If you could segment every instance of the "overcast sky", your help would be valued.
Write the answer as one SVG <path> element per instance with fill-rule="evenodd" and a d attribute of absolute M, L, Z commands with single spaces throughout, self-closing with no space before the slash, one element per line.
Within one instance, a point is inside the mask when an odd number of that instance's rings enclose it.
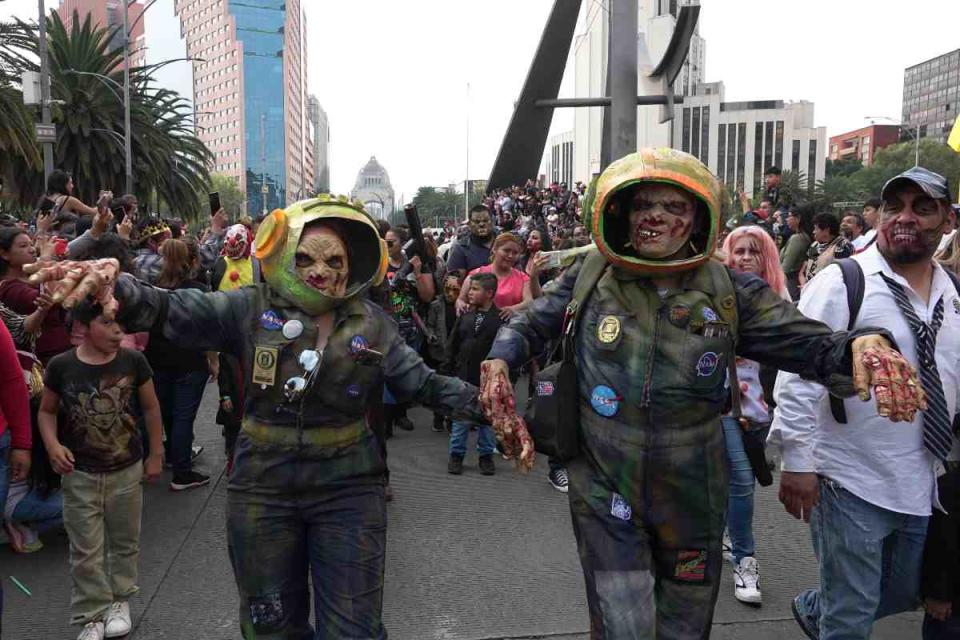
<path fill-rule="evenodd" d="M 469 169 L 471 179 L 487 178 L 553 0 L 302 0 L 307 12 L 309 85 L 327 112 L 331 125 L 331 180 L 334 191 L 349 192 L 359 170 L 373 154 L 387 168 L 398 196 L 410 199 L 418 186 L 461 182 L 465 174 L 468 112 L 470 137 Z M 865 125 L 864 116 L 887 116 L 900 121 L 903 68 L 960 47 L 960 0 L 702 0 L 700 32 L 706 41 L 706 80 L 725 82 L 727 100 L 767 99 L 808 100 L 815 102 L 817 126 L 827 126 L 829 136 Z M 149 63 L 185 54 L 171 0 L 158 0 L 146 16 Z M 185 62 L 161 69 L 163 82 L 190 96 L 190 83 Z M 35 17 L 38 6 L 35 0 L 0 1 L 0 16 Z M 555 115 L 554 132 L 572 128 L 571 110 Z M 571 62 L 560 95 L 573 96 Z"/>

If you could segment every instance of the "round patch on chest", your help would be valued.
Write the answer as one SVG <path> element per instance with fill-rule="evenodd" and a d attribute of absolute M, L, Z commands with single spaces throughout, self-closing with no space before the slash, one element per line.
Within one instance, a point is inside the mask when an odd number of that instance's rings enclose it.
<path fill-rule="evenodd" d="M 615 316 L 604 316 L 598 325 L 597 334 L 599 341 L 604 344 L 609 344 L 615 342 L 620 335 L 621 329 L 621 323 L 619 318 Z"/>
<path fill-rule="evenodd" d="M 262 313 L 260 317 L 260 323 L 261 327 L 269 331 L 275 331 L 280 329 L 284 326 L 284 321 L 278 313 L 272 310 L 267 310 Z"/>
<path fill-rule="evenodd" d="M 611 388 L 605 385 L 598 385 L 591 391 L 591 405 L 597 414 L 606 417 L 613 417 L 618 411 L 620 398 L 616 392 Z"/>
<path fill-rule="evenodd" d="M 301 321 L 293 319 L 283 324 L 282 331 L 283 337 L 291 341 L 297 338 L 303 333 L 304 327 Z"/>
<path fill-rule="evenodd" d="M 719 360 L 718 354 L 714 352 L 706 352 L 701 355 L 697 363 L 696 369 L 698 377 L 708 377 L 714 374 L 718 366 Z"/>
<path fill-rule="evenodd" d="M 369 344 L 365 337 L 361 335 L 356 335 L 351 338 L 350 345 L 350 350 L 351 354 L 356 355 L 368 349 L 369 348 Z"/>

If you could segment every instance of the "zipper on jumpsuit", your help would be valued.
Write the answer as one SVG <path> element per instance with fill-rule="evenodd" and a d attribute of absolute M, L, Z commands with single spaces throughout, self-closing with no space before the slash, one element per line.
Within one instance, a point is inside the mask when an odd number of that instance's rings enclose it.
<path fill-rule="evenodd" d="M 659 341 L 661 323 L 663 312 L 666 307 L 662 302 L 657 310 L 656 315 L 655 329 L 648 353 L 648 361 L 642 393 L 640 407 L 649 409 L 650 405 L 650 389 L 652 382 L 652 378 L 656 348 Z"/>

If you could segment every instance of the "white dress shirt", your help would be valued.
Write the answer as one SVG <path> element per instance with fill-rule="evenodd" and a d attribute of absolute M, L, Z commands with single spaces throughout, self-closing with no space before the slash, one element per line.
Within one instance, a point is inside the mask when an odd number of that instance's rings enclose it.
<path fill-rule="evenodd" d="M 869 229 L 866 233 L 862 234 L 857 238 L 851 241 L 851 243 L 855 251 L 861 251 L 868 246 L 868 245 L 874 238 L 877 232 L 873 229 Z"/>
<path fill-rule="evenodd" d="M 775 391 L 777 404 L 768 443 L 781 449 L 783 471 L 816 472 L 831 479 L 862 499 L 887 510 L 914 515 L 929 515 L 935 499 L 935 457 L 925 449 L 922 440 L 922 412 L 918 412 L 912 423 L 894 422 L 878 415 L 874 397 L 865 403 L 855 396 L 844 400 L 848 424 L 838 424 L 832 417 L 827 389 L 791 373 L 779 372 Z M 943 321 L 936 340 L 936 360 L 950 416 L 956 413 L 960 379 L 960 299 L 951 280 L 939 265 L 935 266 L 929 302 L 925 304 L 902 276 L 895 274 L 875 245 L 853 257 L 862 267 L 865 278 L 864 299 L 854 327 L 883 327 L 892 334 L 901 352 L 910 363 L 917 367 L 915 336 L 880 273 L 903 285 L 918 317 L 929 324 L 937 301 L 942 297 L 944 302 Z M 849 318 L 845 287 L 839 267 L 831 264 L 804 287 L 798 309 L 809 317 L 823 321 L 835 330 L 846 330 Z M 959 450 L 955 437 L 953 455 Z"/>

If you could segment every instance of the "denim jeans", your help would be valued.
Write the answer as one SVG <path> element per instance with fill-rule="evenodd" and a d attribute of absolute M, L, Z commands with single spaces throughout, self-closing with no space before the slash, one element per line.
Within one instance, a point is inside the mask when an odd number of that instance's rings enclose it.
<path fill-rule="evenodd" d="M 381 620 L 384 566 L 386 551 L 386 510 L 383 484 L 359 484 L 278 495 L 266 495 L 228 490 L 227 519 L 228 549 L 240 594 L 239 612 L 242 637 L 248 640 L 318 640 L 354 638 L 369 640 L 385 640 L 386 633 Z M 309 624 L 310 610 L 308 576 L 313 586 L 316 631 Z"/>
<path fill-rule="evenodd" d="M 738 563 L 742 558 L 755 556 L 755 541 L 752 529 L 754 510 L 755 477 L 743 443 L 741 428 L 737 420 L 731 417 L 723 417 L 721 420 L 724 432 L 729 468 L 729 491 L 727 513 L 727 526 L 730 537 L 734 562 Z"/>
<path fill-rule="evenodd" d="M 464 457 L 466 453 L 471 425 L 476 423 L 467 422 L 453 421 L 451 430 L 449 450 L 450 455 L 454 455 Z M 483 424 L 477 424 L 477 447 L 478 455 L 482 456 L 487 455 L 492 455 L 496 449 L 496 442 L 492 426 Z"/>
<path fill-rule="evenodd" d="M 166 458 L 171 465 L 175 474 L 191 471 L 191 450 L 193 442 L 193 426 L 205 389 L 208 373 L 200 371 L 181 372 L 173 370 L 156 370 L 153 379 L 161 410 L 166 439 Z"/>
<path fill-rule="evenodd" d="M 960 612 L 954 612 L 953 615 L 944 621 L 940 621 L 933 618 L 929 615 L 925 615 L 922 627 L 922 640 L 956 640 L 960 639 Z"/>
<path fill-rule="evenodd" d="M 867 640 L 870 636 L 874 620 L 915 608 L 919 604 L 920 577 L 928 517 L 904 514 L 884 509 L 862 500 L 829 479 L 821 478 L 819 503 L 811 513 L 810 526 L 814 549 L 819 563 L 821 586 L 819 590 L 809 589 L 799 594 L 797 604 L 798 613 L 819 630 L 820 640 Z"/>
<path fill-rule="evenodd" d="M 19 524 L 27 525 L 39 533 L 63 527 L 63 491 L 54 490 L 44 497 L 38 489 L 34 488 L 29 491 L 16 505 L 13 511 L 11 520 Z"/>
<path fill-rule="evenodd" d="M 117 471 L 103 473 L 88 473 L 76 470 L 63 477 L 63 518 L 70 544 L 70 571 L 73 584 L 71 603 L 71 624 L 81 624 L 100 619 L 113 602 L 125 601 L 138 591 L 138 561 L 143 495 L 141 485 L 143 465 L 137 462 L 128 467 Z"/>

